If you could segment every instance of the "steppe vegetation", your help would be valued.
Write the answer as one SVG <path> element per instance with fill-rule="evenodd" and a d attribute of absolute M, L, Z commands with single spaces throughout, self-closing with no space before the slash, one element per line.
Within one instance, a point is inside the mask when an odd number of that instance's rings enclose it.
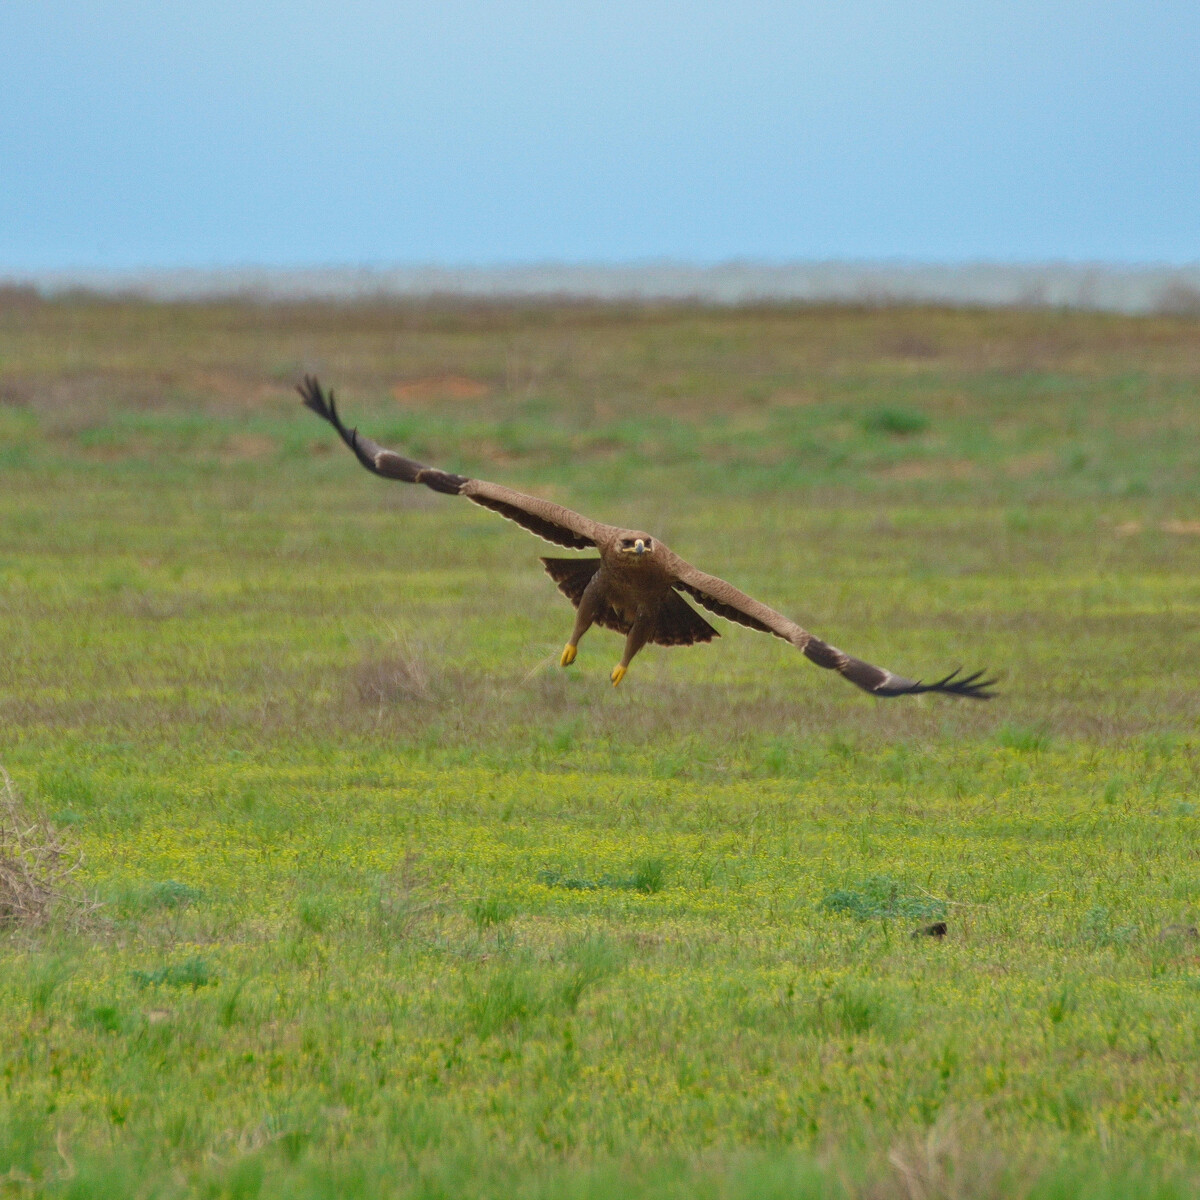
<path fill-rule="evenodd" d="M 0 760 L 14 781 L 9 816 L 59 897 L 58 910 L 28 921 L 0 902 L 0 1185 L 17 1196 L 844 1197 L 1188 1196 L 1200 1186 L 1200 403 L 1200 321 L 1044 312 L 586 306 L 148 304 L 0 296 Z M 545 545 L 471 504 L 370 478 L 299 403 L 291 388 L 308 370 L 336 388 L 350 420 L 438 465 L 527 488 L 611 521 L 639 525 L 848 650 L 914 676 L 985 665 L 1001 676 L 997 701 L 873 701 L 776 641 L 727 625 L 708 648 L 644 651 L 619 690 L 607 685 L 620 640 L 595 630 L 569 672 L 556 666 L 571 614 L 536 560 Z"/>

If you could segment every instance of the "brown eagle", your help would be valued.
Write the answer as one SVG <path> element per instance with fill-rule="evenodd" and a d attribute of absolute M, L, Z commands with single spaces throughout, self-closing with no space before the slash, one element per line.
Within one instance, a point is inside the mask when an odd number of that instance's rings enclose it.
<path fill-rule="evenodd" d="M 710 642 L 719 633 L 683 599 L 682 592 L 718 616 L 787 641 L 820 667 L 834 669 L 858 687 L 880 698 L 937 691 L 977 699 L 991 699 L 994 680 L 983 678 L 983 671 L 964 676 L 959 669 L 932 683 L 908 679 L 849 655 L 814 636 L 794 622 L 717 577 L 700 572 L 648 533 L 602 524 L 556 504 L 497 485 L 425 466 L 383 447 L 342 424 L 331 389 L 327 398 L 317 380 L 309 375 L 297 389 L 305 405 L 330 423 L 367 469 L 386 478 L 422 484 L 438 492 L 462 496 L 505 517 L 551 543 L 573 549 L 598 549 L 600 558 L 541 558 L 546 570 L 577 610 L 576 621 L 559 663 L 565 668 L 575 660 L 579 640 L 594 623 L 626 635 L 624 654 L 610 676 L 615 687 L 624 677 L 632 659 L 648 642 L 667 646 Z"/>

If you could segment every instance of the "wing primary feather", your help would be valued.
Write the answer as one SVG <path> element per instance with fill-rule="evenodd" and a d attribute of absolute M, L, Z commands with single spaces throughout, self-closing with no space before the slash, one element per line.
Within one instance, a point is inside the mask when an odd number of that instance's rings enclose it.
<path fill-rule="evenodd" d="M 577 549 L 596 547 L 596 533 L 606 527 L 566 508 L 498 485 L 440 470 L 407 458 L 346 427 L 340 416 L 333 391 L 325 393 L 314 376 L 307 375 L 297 389 L 306 407 L 332 425 L 363 466 L 373 473 L 386 478 L 424 485 L 440 493 L 465 496 L 473 502 L 496 512 L 551 543 Z"/>
<path fill-rule="evenodd" d="M 964 676 L 960 668 L 931 683 L 909 679 L 850 655 L 817 637 L 788 618 L 735 588 L 725 580 L 705 574 L 677 557 L 673 561 L 674 587 L 687 593 L 708 609 L 728 619 L 788 641 L 818 666 L 836 671 L 854 685 L 874 696 L 884 698 L 933 692 L 979 700 L 993 699 L 996 679 L 984 677 L 983 670 Z"/>
<path fill-rule="evenodd" d="M 360 433 L 357 428 L 347 429 L 337 410 L 335 394 L 331 388 L 327 398 L 317 379 L 308 375 L 297 389 L 306 407 L 331 424 L 362 465 L 372 472 L 383 477 L 411 483 L 421 483 L 433 490 L 446 494 L 460 494 L 469 478 L 424 465 L 380 446 Z"/>
<path fill-rule="evenodd" d="M 297 389 L 305 406 L 332 425 L 342 439 L 351 449 L 362 464 L 374 471 L 375 467 L 374 461 L 366 456 L 359 444 L 357 428 L 349 431 L 343 423 L 337 409 L 335 393 L 331 389 L 326 397 L 316 377 L 306 375 L 302 384 L 298 385 Z"/>
<path fill-rule="evenodd" d="M 992 699 L 995 695 L 994 687 L 998 681 L 994 678 L 983 678 L 985 672 L 980 670 L 968 675 L 962 675 L 962 668 L 958 668 L 939 680 L 927 684 L 919 680 L 911 681 L 895 677 L 876 690 L 876 694 L 886 698 L 897 696 L 935 692 L 982 700 Z"/>

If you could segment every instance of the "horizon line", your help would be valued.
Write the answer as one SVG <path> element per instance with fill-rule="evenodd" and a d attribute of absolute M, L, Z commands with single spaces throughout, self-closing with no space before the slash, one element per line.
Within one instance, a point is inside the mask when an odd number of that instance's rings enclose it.
<path fill-rule="evenodd" d="M 553 259 L 485 265 L 422 263 L 370 264 L 191 266 L 132 268 L 74 268 L 24 271 L 0 269 L 0 290 L 30 290 L 47 299 L 75 292 L 163 301 L 242 299 L 261 302 L 460 299 L 496 300 L 549 299 L 614 302 L 694 302 L 727 305 L 780 302 L 852 304 L 942 304 L 956 306 L 1064 308 L 1131 313 L 1200 314 L 1200 262 L 1182 264 L 1055 260 L 1019 262 L 996 260 L 927 261 L 908 259 L 820 259 L 773 261 L 745 258 L 705 264 L 666 258 L 620 262 L 573 262 Z"/>

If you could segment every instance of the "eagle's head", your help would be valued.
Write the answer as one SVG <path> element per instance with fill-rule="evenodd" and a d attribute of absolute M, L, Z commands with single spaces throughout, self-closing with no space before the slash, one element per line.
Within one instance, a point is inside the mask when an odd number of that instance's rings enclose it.
<path fill-rule="evenodd" d="M 620 555 L 627 556 L 629 561 L 645 561 L 654 556 L 655 546 L 655 540 L 648 534 L 636 531 L 624 531 L 616 538 L 615 548 Z"/>

